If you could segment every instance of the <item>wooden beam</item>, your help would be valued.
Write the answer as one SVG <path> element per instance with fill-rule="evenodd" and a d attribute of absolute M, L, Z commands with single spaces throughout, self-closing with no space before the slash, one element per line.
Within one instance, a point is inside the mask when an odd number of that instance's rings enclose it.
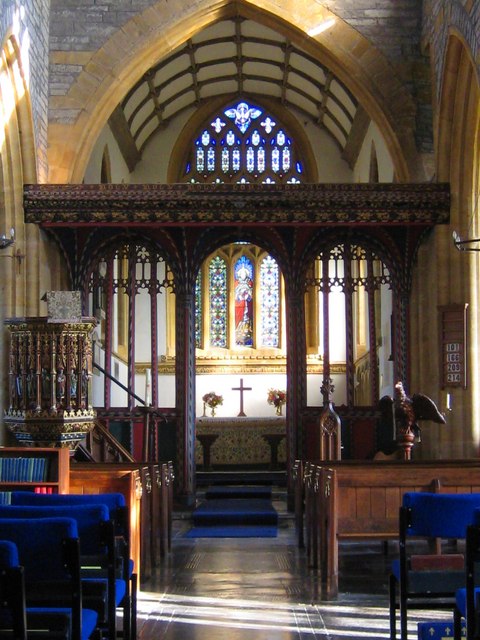
<path fill-rule="evenodd" d="M 136 146 L 135 140 L 133 138 L 122 108 L 118 106 L 111 115 L 108 122 L 113 135 L 118 145 L 123 158 L 125 161 L 130 172 L 134 170 L 136 165 L 142 157 Z"/>
<path fill-rule="evenodd" d="M 358 158 L 358 157 L 371 120 L 366 111 L 359 105 L 356 111 L 345 147 L 343 151 L 343 158 L 352 170 Z"/>

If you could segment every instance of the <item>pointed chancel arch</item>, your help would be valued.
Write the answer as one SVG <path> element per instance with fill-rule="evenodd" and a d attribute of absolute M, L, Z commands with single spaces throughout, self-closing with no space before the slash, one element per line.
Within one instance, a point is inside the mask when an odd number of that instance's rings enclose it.
<path fill-rule="evenodd" d="M 452 195 L 449 227 L 436 229 L 434 235 L 420 255 L 418 276 L 423 276 L 422 288 L 440 306 L 448 303 L 462 306 L 468 303 L 468 379 L 466 387 L 443 387 L 443 393 L 450 393 L 453 410 L 450 419 L 455 420 L 456 430 L 435 428 L 426 435 L 432 440 L 427 443 L 436 457 L 467 457 L 477 452 L 480 439 L 480 380 L 479 355 L 480 327 L 478 321 L 480 309 L 480 294 L 478 287 L 480 272 L 480 252 L 457 252 L 452 241 L 452 232 L 456 231 L 462 239 L 478 238 L 480 233 L 479 207 L 480 159 L 480 85 L 476 65 L 460 33 L 451 33 L 447 44 L 439 104 L 437 168 L 438 181 L 450 182 Z M 412 323 L 413 338 L 435 355 L 426 362 L 418 353 L 412 353 L 412 387 L 420 376 L 422 380 L 434 379 L 440 365 L 437 359 L 438 345 L 436 333 L 431 331 L 431 313 L 430 300 L 425 299 Z M 429 366 L 437 369 L 430 373 Z"/>
<path fill-rule="evenodd" d="M 110 116 L 129 90 L 156 61 L 160 60 L 192 35 L 225 16 L 240 15 L 251 17 L 282 32 L 312 55 L 323 61 L 345 84 L 361 103 L 383 133 L 395 166 L 395 173 L 400 181 L 408 181 L 413 176 L 419 179 L 413 130 L 415 110 L 411 99 L 382 55 L 369 44 L 358 32 L 313 0 L 308 0 L 301 12 L 293 9 L 292 0 L 251 2 L 218 2 L 214 11 L 208 1 L 204 0 L 184 7 L 180 19 L 175 7 L 169 3 L 159 2 L 129 22 L 96 52 L 86 64 L 66 95 L 58 97 L 54 122 L 49 125 L 50 141 L 49 152 L 50 182 L 81 182 L 94 144 Z M 335 19 L 327 34 L 321 33 L 313 38 L 307 35 L 311 28 L 328 19 Z M 124 47 L 124 39 L 130 37 L 136 47 Z M 374 61 L 375 73 L 371 72 L 370 61 Z M 357 56 L 357 50 L 365 53 Z"/>

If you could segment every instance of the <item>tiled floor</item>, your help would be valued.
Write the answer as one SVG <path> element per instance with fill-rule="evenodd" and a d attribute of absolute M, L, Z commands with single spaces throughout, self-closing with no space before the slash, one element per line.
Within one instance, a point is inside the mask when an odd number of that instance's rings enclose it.
<path fill-rule="evenodd" d="M 278 538 L 214 539 L 201 538 L 191 539 L 183 537 L 190 525 L 187 519 L 175 519 L 172 552 L 148 582 L 143 585 L 139 596 L 138 637 L 142 640 L 311 640 L 318 638 L 331 640 L 358 639 L 378 640 L 389 638 L 387 570 L 396 552 L 395 543 L 390 543 L 386 554 L 383 544 L 342 543 L 340 554 L 340 594 L 335 600 L 323 601 L 315 573 L 307 566 L 305 552 L 297 548 L 292 518 L 281 499 L 274 503 L 281 517 Z M 410 621 L 409 640 L 416 640 L 418 620 L 443 620 L 449 617 L 446 612 L 415 612 Z"/>

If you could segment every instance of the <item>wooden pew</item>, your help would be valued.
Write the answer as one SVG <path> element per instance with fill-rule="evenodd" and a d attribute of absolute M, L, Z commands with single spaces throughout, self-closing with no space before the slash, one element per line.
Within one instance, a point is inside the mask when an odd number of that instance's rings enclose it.
<path fill-rule="evenodd" d="M 295 460 L 292 469 L 292 475 L 294 491 L 295 526 L 297 542 L 299 548 L 304 548 L 305 544 L 304 539 L 304 508 L 305 492 L 304 481 L 305 465 L 303 460 Z"/>
<path fill-rule="evenodd" d="M 323 506 L 318 509 L 319 519 L 313 529 L 307 513 L 307 499 L 305 495 L 305 531 L 307 539 L 307 546 L 316 544 L 320 551 L 319 567 L 327 597 L 334 597 L 338 592 L 338 545 L 340 540 L 385 540 L 398 538 L 398 516 L 403 494 L 408 491 L 438 491 L 456 493 L 480 492 L 480 459 L 462 460 L 392 461 L 311 461 L 305 464 L 305 468 L 322 467 L 327 470 L 321 477 L 319 489 Z M 315 531 L 318 537 L 316 542 L 311 541 Z"/>

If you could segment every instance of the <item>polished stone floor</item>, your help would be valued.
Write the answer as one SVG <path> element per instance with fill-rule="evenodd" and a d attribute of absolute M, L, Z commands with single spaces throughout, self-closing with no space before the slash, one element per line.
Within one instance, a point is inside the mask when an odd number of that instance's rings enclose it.
<path fill-rule="evenodd" d="M 171 552 L 149 581 L 142 585 L 139 596 L 138 637 L 142 640 L 291 640 L 342 640 L 346 638 L 376 640 L 389 638 L 387 570 L 397 551 L 392 541 L 386 549 L 382 543 L 342 543 L 340 551 L 340 594 L 335 600 L 323 600 L 314 571 L 308 567 L 304 550 L 297 549 L 292 516 L 287 513 L 283 499 L 279 497 L 273 502 L 280 516 L 279 532 L 276 538 L 209 539 L 205 538 L 190 539 L 183 536 L 190 526 L 188 518 L 178 515 L 174 522 L 174 538 Z M 449 612 L 426 612 L 416 611 L 409 621 L 409 640 L 417 640 L 417 622 L 427 620 L 446 620 Z"/>

